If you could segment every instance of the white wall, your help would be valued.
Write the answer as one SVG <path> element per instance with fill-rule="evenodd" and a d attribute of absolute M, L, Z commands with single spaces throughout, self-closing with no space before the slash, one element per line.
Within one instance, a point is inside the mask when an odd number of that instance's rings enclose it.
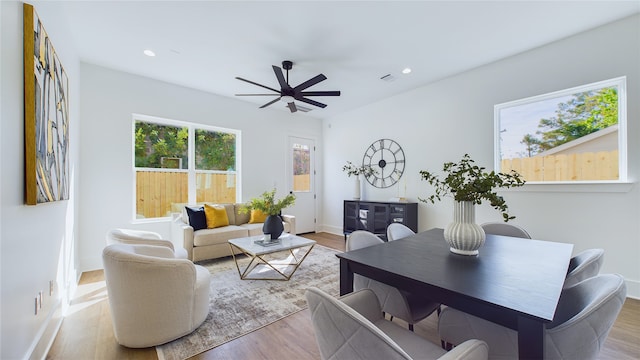
<path fill-rule="evenodd" d="M 276 186 L 280 196 L 286 192 L 286 157 L 288 145 L 287 136 L 292 135 L 321 139 L 322 123 L 318 119 L 269 108 L 259 109 L 257 105 L 84 63 L 81 66 L 83 99 L 80 110 L 83 123 L 80 144 L 79 230 L 80 242 L 79 249 L 80 267 L 83 271 L 102 268 L 101 252 L 105 244 L 105 234 L 112 227 L 127 227 L 156 231 L 168 238 L 170 234 L 170 222 L 132 224 L 134 195 L 132 163 L 132 113 L 142 114 L 241 130 L 242 152 L 242 185 L 244 201 Z M 316 161 L 320 165 L 323 159 L 320 155 Z"/>
<path fill-rule="evenodd" d="M 74 224 L 76 191 L 79 123 L 79 60 L 74 48 L 71 36 L 56 5 L 44 2 L 32 2 L 50 37 L 67 73 L 70 83 L 70 152 L 72 185 L 70 200 L 32 206 L 24 206 L 24 124 L 23 101 L 23 2 L 1 1 L 1 80 L 0 163 L 2 178 L 0 186 L 1 208 L 0 228 L 1 290 L 1 321 L 0 359 L 41 358 L 46 354 L 46 348 L 53 339 L 54 331 L 61 322 L 61 311 L 75 282 L 76 267 L 73 256 L 75 233 Z M 34 316 L 34 300 L 40 290 L 44 293 L 43 306 L 39 314 Z M 54 296 L 49 295 L 49 280 L 57 281 Z"/>
<path fill-rule="evenodd" d="M 493 168 L 493 105 L 620 76 L 627 75 L 629 175 L 634 181 L 640 174 L 640 79 L 640 16 L 635 16 L 437 82 L 347 113 L 324 120 L 324 179 L 327 190 L 323 199 L 323 229 L 342 234 L 342 201 L 352 197 L 353 178 L 335 175 L 347 161 L 360 162 L 367 146 L 378 138 L 392 138 L 403 146 L 407 160 L 405 173 L 400 181 L 402 194 L 406 182 L 406 194 L 413 202 L 432 193 L 431 188 L 420 180 L 419 170 L 441 170 L 443 162 L 459 160 L 466 152 L 482 166 Z M 626 277 L 630 295 L 640 298 L 640 207 L 638 186 L 634 185 L 583 186 L 575 185 L 531 186 L 503 193 L 513 214 L 518 218 L 513 222 L 526 228 L 534 238 L 575 244 L 574 252 L 593 247 L 605 248 L 606 253 L 603 271 L 619 273 Z M 434 205 L 419 202 L 419 227 L 421 231 L 434 227 L 445 227 L 451 218 L 452 204 L 450 199 Z M 386 190 L 376 189 L 364 182 L 364 199 L 384 201 L 398 194 L 398 186 Z M 484 203 L 477 211 L 477 222 L 500 221 L 500 214 Z"/>

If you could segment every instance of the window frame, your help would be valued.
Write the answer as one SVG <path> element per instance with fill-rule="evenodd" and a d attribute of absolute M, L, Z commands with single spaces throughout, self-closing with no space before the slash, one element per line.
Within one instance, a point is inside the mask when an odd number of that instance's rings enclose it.
<path fill-rule="evenodd" d="M 500 114 L 502 110 L 515 107 L 544 101 L 565 96 L 570 96 L 574 94 L 613 86 L 617 87 L 618 95 L 618 180 L 586 180 L 536 181 L 527 181 L 527 184 L 534 185 L 543 185 L 547 186 L 552 185 L 579 184 L 585 185 L 594 184 L 625 184 L 629 183 L 628 173 L 627 142 L 627 109 L 626 76 L 622 76 L 614 78 L 543 94 L 498 104 L 494 105 L 494 168 L 496 172 L 500 172 L 502 163 L 501 148 L 501 121 Z"/>
<path fill-rule="evenodd" d="M 241 131 L 236 129 L 232 129 L 209 125 L 165 118 L 141 114 L 132 113 L 132 144 L 131 148 L 132 152 L 131 158 L 132 180 L 132 223 L 141 223 L 158 222 L 170 220 L 171 216 L 148 218 L 137 218 L 136 200 L 137 196 L 136 191 L 136 172 L 139 170 L 145 170 L 163 172 L 186 172 L 188 175 L 188 195 L 187 204 L 196 204 L 196 173 L 218 173 L 232 174 L 235 176 L 236 194 L 235 192 L 236 202 L 240 202 L 242 198 L 241 177 Z M 188 147 L 187 152 L 188 160 L 187 169 L 142 168 L 135 167 L 135 130 L 137 121 L 169 126 L 184 127 L 188 127 Z M 231 171 L 211 170 L 200 170 L 196 169 L 195 158 L 195 129 L 216 132 L 221 132 L 234 134 L 236 139 L 235 150 L 235 159 L 236 163 L 235 170 Z"/>

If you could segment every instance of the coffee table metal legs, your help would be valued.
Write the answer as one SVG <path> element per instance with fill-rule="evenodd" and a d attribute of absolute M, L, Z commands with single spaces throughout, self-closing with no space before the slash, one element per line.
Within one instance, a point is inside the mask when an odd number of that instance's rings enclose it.
<path fill-rule="evenodd" d="M 294 249 L 289 249 L 288 251 L 293 258 L 293 262 L 279 263 L 279 260 L 272 260 L 270 261 L 261 255 L 252 255 L 244 251 L 240 248 L 230 243 L 229 244 L 234 261 L 240 277 L 243 280 L 271 280 L 288 281 L 311 251 L 315 245 L 311 245 L 301 258 L 298 259 L 293 251 Z M 274 278 L 256 277 L 250 276 L 254 269 L 261 264 L 270 268 L 283 278 Z M 234 248 L 238 249 L 244 254 L 250 258 L 249 264 L 241 270 Z M 284 266 L 286 268 L 293 266 L 292 271 L 280 271 L 276 266 Z M 271 255 L 274 253 L 264 254 L 267 255 Z"/>

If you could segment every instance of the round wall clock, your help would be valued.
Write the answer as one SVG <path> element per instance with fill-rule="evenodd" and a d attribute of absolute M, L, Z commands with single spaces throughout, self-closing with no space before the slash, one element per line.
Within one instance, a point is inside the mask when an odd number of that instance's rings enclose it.
<path fill-rule="evenodd" d="M 379 188 L 386 188 L 395 184 L 401 177 L 404 171 L 405 165 L 405 158 L 404 151 L 398 143 L 390 139 L 380 139 L 373 142 L 366 150 L 363 159 L 363 165 L 369 165 L 373 169 L 373 173 L 365 177 L 370 184 Z"/>

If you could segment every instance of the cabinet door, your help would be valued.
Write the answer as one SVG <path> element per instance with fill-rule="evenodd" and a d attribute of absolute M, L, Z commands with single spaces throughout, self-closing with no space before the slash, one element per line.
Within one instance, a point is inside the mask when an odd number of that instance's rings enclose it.
<path fill-rule="evenodd" d="M 392 204 L 390 207 L 389 223 L 400 223 L 405 224 L 406 208 L 404 205 Z"/>
<path fill-rule="evenodd" d="M 357 210 L 357 230 L 365 230 L 369 231 L 370 221 L 369 217 L 371 213 L 370 210 L 370 205 L 366 203 L 358 203 Z"/>
<path fill-rule="evenodd" d="M 377 235 L 385 235 L 386 240 L 386 229 L 388 224 L 389 210 L 389 206 L 386 204 L 371 204 L 370 206 L 372 209 L 372 214 L 371 223 L 369 227 L 369 231 Z"/>
<path fill-rule="evenodd" d="M 358 209 L 358 202 L 348 201 L 344 201 L 343 227 L 343 231 L 345 234 L 350 233 L 359 229 L 358 224 L 359 224 Z"/>

